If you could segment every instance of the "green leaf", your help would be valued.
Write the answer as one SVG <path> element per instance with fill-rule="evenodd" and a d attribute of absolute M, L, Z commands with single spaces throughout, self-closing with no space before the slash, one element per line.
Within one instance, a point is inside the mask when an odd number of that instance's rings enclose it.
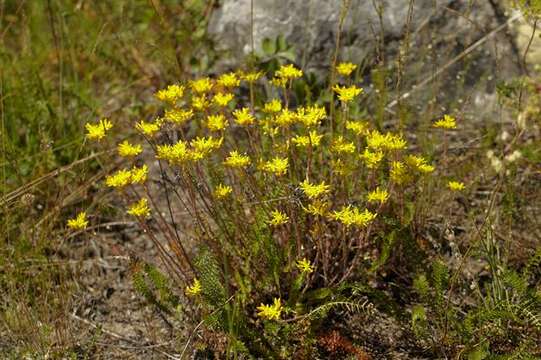
<path fill-rule="evenodd" d="M 262 46 L 263 52 L 267 55 L 272 55 L 276 53 L 276 42 L 275 42 L 268 38 L 264 38 L 262 42 Z"/>
<path fill-rule="evenodd" d="M 323 300 L 330 297 L 333 293 L 331 289 L 329 288 L 320 288 L 307 293 L 307 298 L 311 300 Z"/>
<path fill-rule="evenodd" d="M 287 50 L 287 43 L 285 38 L 283 35 L 279 35 L 276 39 L 276 44 L 278 51 L 283 51 Z"/>

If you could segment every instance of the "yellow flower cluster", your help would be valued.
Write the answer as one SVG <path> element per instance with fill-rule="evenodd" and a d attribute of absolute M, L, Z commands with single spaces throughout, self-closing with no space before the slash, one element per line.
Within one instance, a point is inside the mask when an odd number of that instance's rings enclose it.
<path fill-rule="evenodd" d="M 303 206 L 303 210 L 305 211 L 309 214 L 316 216 L 325 216 L 328 212 L 329 206 L 330 208 L 330 203 L 327 201 L 322 201 L 317 199 L 313 201 L 305 208 Z"/>
<path fill-rule="evenodd" d="M 359 88 L 354 85 L 347 87 L 342 87 L 338 85 L 334 85 L 333 89 L 338 95 L 338 99 L 344 103 L 346 103 L 350 102 L 357 96 L 363 92 L 363 88 Z"/>
<path fill-rule="evenodd" d="M 122 188 L 130 184 L 141 184 L 145 182 L 147 178 L 148 172 L 148 168 L 146 164 L 141 167 L 133 167 L 132 170 L 122 169 L 118 171 L 112 175 L 107 176 L 105 180 L 107 186 L 117 188 Z"/>
<path fill-rule="evenodd" d="M 368 129 L 368 123 L 361 121 L 347 121 L 346 124 L 346 129 L 351 131 L 357 135 L 361 135 L 366 134 L 366 133 Z"/>
<path fill-rule="evenodd" d="M 315 105 L 314 106 L 304 107 L 299 107 L 296 112 L 296 117 L 298 122 L 299 122 L 307 127 L 314 127 L 319 125 L 321 121 L 327 116 L 325 108 Z"/>
<path fill-rule="evenodd" d="M 225 107 L 234 99 L 234 95 L 231 93 L 218 93 L 214 96 L 213 100 L 215 104 L 216 103 L 219 106 Z"/>
<path fill-rule="evenodd" d="M 443 118 L 436 121 L 433 125 L 433 126 L 437 128 L 450 129 L 456 129 L 457 125 L 456 124 L 456 120 L 455 118 L 451 116 L 446 114 Z"/>
<path fill-rule="evenodd" d="M 190 85 L 193 91 L 198 94 L 205 94 L 211 91 L 213 87 L 213 84 L 210 78 L 206 77 L 207 78 L 203 78 L 193 81 L 190 82 Z"/>
<path fill-rule="evenodd" d="M 323 137 L 323 135 L 322 134 L 318 134 L 317 131 L 313 130 L 311 131 L 310 131 L 308 135 L 298 135 L 294 136 L 291 140 L 296 146 L 301 147 L 308 147 L 310 146 L 315 147 L 319 146 Z"/>
<path fill-rule="evenodd" d="M 122 157 L 133 157 L 139 155 L 142 151 L 142 146 L 139 144 L 133 145 L 126 140 L 121 143 L 117 146 L 118 154 Z"/>
<path fill-rule="evenodd" d="M 300 184 L 301 188 L 305 194 L 309 199 L 314 199 L 319 197 L 330 192 L 330 185 L 326 185 L 324 181 L 318 184 L 314 184 L 310 183 L 307 179 Z"/>
<path fill-rule="evenodd" d="M 248 72 L 250 73 L 245 73 L 241 76 L 243 80 L 244 80 L 249 83 L 253 83 L 259 79 L 264 74 L 261 72 Z"/>
<path fill-rule="evenodd" d="M 336 66 L 336 69 L 339 74 L 345 76 L 349 76 L 357 67 L 358 66 L 354 64 L 349 62 L 343 62 L 345 63 L 341 63 Z"/>
<path fill-rule="evenodd" d="M 217 83 L 218 85 L 223 87 L 226 88 L 232 88 L 237 87 L 240 85 L 240 81 L 236 73 L 231 72 L 223 74 L 218 78 Z"/>
<path fill-rule="evenodd" d="M 240 125 L 241 126 L 248 126 L 253 124 L 255 120 L 255 117 L 250 113 L 250 109 L 249 109 L 245 107 L 245 108 L 235 110 L 233 113 L 234 118 L 235 116 L 236 123 Z"/>
<path fill-rule="evenodd" d="M 365 149 L 363 153 L 361 154 L 361 158 L 369 169 L 373 169 L 377 168 L 379 164 L 382 160 L 384 156 L 384 152 L 378 151 L 373 152 L 368 149 Z"/>
<path fill-rule="evenodd" d="M 397 161 L 393 161 L 391 164 L 390 176 L 391 180 L 400 185 L 409 182 L 411 179 L 411 174 L 407 172 L 407 167 L 405 166 L 403 162 Z"/>
<path fill-rule="evenodd" d="M 193 159 L 193 156 L 191 152 L 188 148 L 188 144 L 180 139 L 178 142 L 172 145 L 170 144 L 158 145 L 156 151 L 156 158 L 168 161 L 170 164 L 179 165 L 184 163 Z"/>
<path fill-rule="evenodd" d="M 68 218 L 67 225 L 68 227 L 73 230 L 82 230 L 86 229 L 88 225 L 88 221 L 86 217 L 86 212 L 80 212 L 75 218 L 69 219 Z"/>
<path fill-rule="evenodd" d="M 297 261 L 296 266 L 299 271 L 301 271 L 301 273 L 309 274 L 313 272 L 314 271 L 314 267 L 311 263 L 310 261 L 309 261 L 305 258 L 302 259 Z"/>
<path fill-rule="evenodd" d="M 192 285 L 186 287 L 185 291 L 188 296 L 196 296 L 201 293 L 202 289 L 202 287 L 200 281 L 196 278 L 194 278 Z"/>
<path fill-rule="evenodd" d="M 150 215 L 150 209 L 148 206 L 148 202 L 146 198 L 142 198 L 136 203 L 132 204 L 129 208 L 127 212 L 130 215 L 141 218 L 149 217 Z"/>
<path fill-rule="evenodd" d="M 107 176 L 106 179 L 106 185 L 110 187 L 121 188 L 130 184 L 131 180 L 131 173 L 130 171 L 126 169 L 122 169 L 115 173 L 115 174 Z"/>
<path fill-rule="evenodd" d="M 207 117 L 207 121 L 206 125 L 209 130 L 217 132 L 220 131 L 224 130 L 228 125 L 227 119 L 226 119 L 224 115 L 220 114 L 216 114 L 218 115 L 211 115 Z"/>
<path fill-rule="evenodd" d="M 164 118 L 168 121 L 178 125 L 182 125 L 188 121 L 194 116 L 194 112 L 190 109 L 186 110 L 178 109 L 174 108 L 176 109 L 169 109 L 165 111 Z"/>
<path fill-rule="evenodd" d="M 160 124 L 158 121 L 154 122 L 146 122 L 142 120 L 136 124 L 136 129 L 138 130 L 145 135 L 151 137 L 155 135 L 160 129 Z"/>
<path fill-rule="evenodd" d="M 282 109 L 282 105 L 280 101 L 276 99 L 273 99 L 272 101 L 265 103 L 263 110 L 263 112 L 268 113 L 277 113 L 281 111 Z"/>
<path fill-rule="evenodd" d="M 102 140 L 105 136 L 107 131 L 111 129 L 113 126 L 111 122 L 107 119 L 100 119 L 98 123 L 98 124 L 85 123 L 85 127 L 88 133 L 86 135 L 88 139 L 95 140 Z"/>
<path fill-rule="evenodd" d="M 240 155 L 236 150 L 230 152 L 228 157 L 224 160 L 224 165 L 235 168 L 244 168 L 251 164 L 249 163 L 251 162 L 249 156 L 245 155 Z"/>
<path fill-rule="evenodd" d="M 165 102 L 172 104 L 175 104 L 178 100 L 182 98 L 185 90 L 184 86 L 173 84 L 174 85 L 170 85 L 165 89 L 159 90 L 155 95 L 158 100 Z"/>
<path fill-rule="evenodd" d="M 147 180 L 148 174 L 148 167 L 145 163 L 142 167 L 133 167 L 131 171 L 131 183 L 134 184 L 142 184 Z"/>
<path fill-rule="evenodd" d="M 366 209 L 362 212 L 359 208 L 349 205 L 343 207 L 339 210 L 332 213 L 331 217 L 336 220 L 341 222 L 347 227 L 354 225 L 361 227 L 365 227 L 376 218 L 376 214 L 373 213 Z"/>
<path fill-rule="evenodd" d="M 282 109 L 274 118 L 274 124 L 280 127 L 287 127 L 295 123 L 296 119 L 296 114 L 288 109 Z"/>
<path fill-rule="evenodd" d="M 389 196 L 389 194 L 386 189 L 382 190 L 378 187 L 375 190 L 370 192 L 367 196 L 367 201 L 370 202 L 375 203 L 373 202 L 380 203 L 384 203 L 388 200 Z"/>
<path fill-rule="evenodd" d="M 427 164 L 427 160 L 422 157 L 414 155 L 407 155 L 405 158 L 405 162 L 411 167 L 423 173 L 430 173 L 434 171 L 434 166 Z"/>
<path fill-rule="evenodd" d="M 190 144 L 182 140 L 180 140 L 174 144 L 168 144 L 158 145 L 156 149 L 156 158 L 168 161 L 170 165 L 182 165 L 188 162 L 201 160 L 210 154 L 221 146 L 224 138 L 215 138 L 211 137 L 203 138 L 197 138 L 192 140 Z"/>
<path fill-rule="evenodd" d="M 222 199 L 228 196 L 232 193 L 232 189 L 230 186 L 222 184 L 219 184 L 215 190 L 214 191 L 214 196 L 218 199 Z"/>
<path fill-rule="evenodd" d="M 403 139 L 401 135 L 389 133 L 381 134 L 378 130 L 374 130 L 369 132 L 366 139 L 368 147 L 375 150 L 400 150 L 406 148 L 407 142 Z"/>
<path fill-rule="evenodd" d="M 288 79 L 295 79 L 301 77 L 302 77 L 303 73 L 302 70 L 298 69 L 292 64 L 287 64 L 289 65 L 283 65 L 276 71 L 275 75 L 277 78 Z"/>
<path fill-rule="evenodd" d="M 356 147 L 354 143 L 346 141 L 342 136 L 338 136 L 333 143 L 331 147 L 331 150 L 336 153 L 341 154 L 353 153 L 356 151 Z"/>
<path fill-rule="evenodd" d="M 268 305 L 262 304 L 258 307 L 257 308 L 258 311 L 257 316 L 268 320 L 278 320 L 280 319 L 282 310 L 283 310 L 280 298 L 275 298 L 272 305 Z"/>
<path fill-rule="evenodd" d="M 197 137 L 196 139 L 192 140 L 190 144 L 192 148 L 191 156 L 194 161 L 200 160 L 210 155 L 214 151 L 220 148 L 223 143 L 223 137 L 218 138 L 212 137 L 202 137 L 204 138 Z"/>
<path fill-rule="evenodd" d="M 461 191 L 465 189 L 465 187 L 464 183 L 456 181 L 449 181 L 448 184 L 449 189 L 450 189 L 453 191 Z"/>
<path fill-rule="evenodd" d="M 269 220 L 269 224 L 273 226 L 279 226 L 285 224 L 289 221 L 289 217 L 284 213 L 278 210 L 275 210 L 271 211 L 271 219 Z"/>
<path fill-rule="evenodd" d="M 191 100 L 192 108 L 198 111 L 202 111 L 209 107 L 209 102 L 205 95 L 200 95 L 202 96 L 193 96 Z"/>
<path fill-rule="evenodd" d="M 265 171 L 270 173 L 274 173 L 277 176 L 282 176 L 286 174 L 289 166 L 288 158 L 284 158 L 276 157 L 267 162 L 262 164 L 260 168 Z"/>

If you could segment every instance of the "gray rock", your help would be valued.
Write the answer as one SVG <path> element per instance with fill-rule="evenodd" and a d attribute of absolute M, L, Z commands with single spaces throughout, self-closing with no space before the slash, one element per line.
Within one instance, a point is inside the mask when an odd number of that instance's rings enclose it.
<path fill-rule="evenodd" d="M 396 84 L 396 72 L 397 56 L 404 48 L 406 33 L 409 40 L 409 51 L 404 63 L 401 93 L 409 91 L 439 69 L 449 63 L 471 45 L 508 20 L 497 0 L 413 0 L 412 15 L 408 21 L 410 0 L 352 0 L 344 23 L 338 59 L 365 65 L 362 72 L 367 75 L 378 64 L 384 63 L 390 70 L 389 83 Z M 263 39 L 283 35 L 289 44 L 295 46 L 297 64 L 306 70 L 322 74 L 328 69 L 334 52 L 336 35 L 342 4 L 340 0 L 253 0 L 254 10 L 254 40 L 256 51 L 260 51 Z M 493 91 L 497 80 L 520 74 L 520 55 L 510 35 L 503 28 L 467 56 L 445 68 L 445 72 L 429 82 L 430 92 L 416 91 L 416 96 L 408 98 L 414 107 L 420 104 L 443 104 L 441 97 L 446 99 L 445 103 L 456 101 L 452 106 L 468 103 L 475 105 L 476 100 Z M 244 57 L 251 49 L 251 0 L 223 0 L 222 5 L 214 13 L 209 25 L 209 32 L 216 41 L 218 49 L 230 51 L 231 57 L 221 66 L 232 67 L 242 64 Z M 380 20 L 378 13 L 379 6 L 383 9 Z M 368 75 L 365 82 L 371 82 Z"/>
<path fill-rule="evenodd" d="M 300 57 L 306 56 L 309 65 L 317 67 L 324 64 L 318 63 L 318 59 L 328 60 L 334 50 L 337 27 L 341 13 L 342 1 L 336 0 L 254 0 L 254 43 L 259 51 L 264 38 L 274 39 L 279 35 L 284 35 L 287 41 L 298 48 Z M 408 21 L 409 0 L 352 0 L 343 27 L 346 45 L 345 53 L 354 49 L 366 51 L 374 46 L 374 42 L 381 29 L 377 7 L 382 7 L 382 23 L 385 37 L 397 38 L 401 37 Z M 211 20 L 209 30 L 216 40 L 218 45 L 225 49 L 231 50 L 236 57 L 248 54 L 251 49 L 251 0 L 225 0 Z M 413 14 L 410 24 L 411 29 L 417 29 L 423 22 L 428 20 L 437 9 L 449 4 L 452 0 L 416 0 L 413 4 Z"/>

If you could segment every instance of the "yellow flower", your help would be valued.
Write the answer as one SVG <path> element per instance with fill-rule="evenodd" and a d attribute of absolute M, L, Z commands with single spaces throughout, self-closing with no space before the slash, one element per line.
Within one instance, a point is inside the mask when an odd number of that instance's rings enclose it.
<path fill-rule="evenodd" d="M 107 131 L 111 129 L 113 125 L 112 124 L 108 119 L 100 119 L 98 123 L 98 124 L 85 123 L 85 127 L 88 133 L 86 135 L 88 139 L 95 140 L 100 140 L 104 138 L 106 134 Z"/>
<path fill-rule="evenodd" d="M 107 176 L 105 180 L 107 186 L 117 188 L 121 188 L 127 185 L 131 182 L 131 173 L 129 170 L 123 169 L 115 173 L 115 174 Z"/>
<path fill-rule="evenodd" d="M 345 141 L 342 136 L 339 136 L 334 142 L 332 145 L 331 149 L 332 151 L 340 154 L 345 153 L 352 153 L 356 151 L 356 148 L 354 143 Z"/>
<path fill-rule="evenodd" d="M 423 173 L 429 173 L 434 171 L 434 166 L 427 164 L 426 160 L 423 157 L 414 155 L 409 155 L 405 157 L 405 162 L 411 167 Z"/>
<path fill-rule="evenodd" d="M 287 64 L 289 65 L 283 65 L 276 71 L 275 75 L 277 78 L 286 79 L 295 79 L 301 77 L 303 74 L 302 70 L 298 69 L 292 64 Z"/>
<path fill-rule="evenodd" d="M 307 212 L 309 214 L 316 216 L 324 216 L 327 214 L 330 203 L 325 201 L 316 200 L 308 204 L 308 205 L 307 209 L 303 207 L 303 210 Z"/>
<path fill-rule="evenodd" d="M 86 218 L 86 212 L 80 212 L 75 218 L 69 219 L 68 218 L 67 225 L 70 229 L 77 230 L 83 230 L 87 228 L 88 224 L 88 222 Z"/>
<path fill-rule="evenodd" d="M 282 127 L 286 127 L 294 123 L 295 121 L 295 113 L 294 113 L 288 109 L 283 109 L 279 114 L 278 113 L 274 119 L 274 122 L 277 126 Z"/>
<path fill-rule="evenodd" d="M 228 156 L 224 162 L 224 165 L 229 166 L 235 168 L 242 168 L 247 167 L 250 163 L 250 158 L 246 155 L 241 155 L 236 151 L 231 151 Z"/>
<path fill-rule="evenodd" d="M 374 131 L 368 133 L 367 138 L 367 146 L 372 149 L 382 150 L 399 150 L 404 148 L 407 146 L 407 142 L 404 140 L 400 134 L 394 134 L 390 133 L 382 134 L 376 130 L 372 130 Z"/>
<path fill-rule="evenodd" d="M 363 92 L 363 88 L 359 88 L 354 85 L 353 85 L 349 87 L 341 87 L 338 85 L 334 85 L 333 89 L 338 95 L 339 100 L 345 103 L 352 101 L 354 98 Z"/>
<path fill-rule="evenodd" d="M 324 181 L 318 184 L 311 184 L 308 180 L 304 180 L 300 185 L 301 188 L 305 194 L 309 199 L 314 199 L 330 192 L 330 185 L 326 185 Z"/>
<path fill-rule="evenodd" d="M 281 316 L 282 308 L 282 306 L 280 298 L 275 298 L 272 305 L 269 305 L 261 304 L 257 309 L 259 312 L 256 315 L 264 319 L 273 320 L 279 320 Z"/>
<path fill-rule="evenodd" d="M 364 134 L 366 133 L 368 128 L 368 124 L 366 122 L 362 121 L 347 121 L 346 124 L 346 129 L 351 131 L 357 135 L 359 136 Z"/>
<path fill-rule="evenodd" d="M 269 220 L 269 224 L 273 226 L 279 226 L 285 224 L 289 221 L 289 217 L 284 213 L 278 210 L 275 210 L 271 211 L 271 219 Z"/>
<path fill-rule="evenodd" d="M 186 287 L 185 291 L 188 296 L 196 296 L 201 293 L 202 288 L 200 282 L 196 277 L 193 281 L 192 285 Z"/>
<path fill-rule="evenodd" d="M 130 215 L 137 217 L 149 217 L 150 215 L 150 209 L 148 206 L 148 202 L 146 198 L 141 198 L 138 202 L 131 205 L 127 212 Z"/>
<path fill-rule="evenodd" d="M 297 269 L 304 273 L 308 274 L 313 272 L 314 270 L 314 268 L 310 261 L 309 261 L 305 258 L 301 259 L 303 260 L 298 260 L 296 264 Z"/>
<path fill-rule="evenodd" d="M 296 116 L 299 122 L 308 127 L 318 126 L 321 121 L 327 116 L 325 108 L 315 105 L 314 106 L 310 106 L 306 108 L 300 107 L 297 109 Z"/>
<path fill-rule="evenodd" d="M 449 181 L 448 184 L 449 189 L 450 189 L 453 191 L 461 191 L 465 189 L 465 186 L 463 182 L 453 181 Z"/>
<path fill-rule="evenodd" d="M 340 211 L 334 211 L 331 217 L 336 220 L 340 221 L 342 223 L 347 227 L 354 225 L 361 227 L 365 227 L 376 218 L 376 214 L 372 213 L 366 209 L 361 212 L 359 208 L 353 207 L 350 205 L 342 207 Z"/>
<path fill-rule="evenodd" d="M 370 192 L 367 196 L 367 201 L 370 202 L 375 202 L 384 203 L 388 200 L 389 196 L 388 192 L 385 189 L 381 190 L 378 186 L 374 191 Z"/>
<path fill-rule="evenodd" d="M 288 160 L 288 158 L 283 158 L 275 157 L 261 166 L 262 170 L 273 173 L 277 176 L 281 176 L 286 174 L 289 165 Z"/>
<path fill-rule="evenodd" d="M 131 144 L 126 140 L 119 144 L 118 143 L 117 151 L 118 149 L 118 154 L 122 157 L 133 157 L 139 155 L 142 151 L 142 146 L 139 144 L 133 145 Z"/>
<path fill-rule="evenodd" d="M 372 169 L 377 168 L 377 167 L 383 158 L 384 156 L 383 152 L 380 151 L 372 152 L 368 149 L 365 149 L 363 153 L 362 155 L 361 153 L 361 158 L 366 164 L 367 168 Z"/>
<path fill-rule="evenodd" d="M 286 78 L 274 77 L 276 78 L 271 79 L 271 84 L 272 84 L 277 87 L 281 87 L 284 88 L 286 87 L 289 80 Z"/>
<path fill-rule="evenodd" d="M 399 161 L 393 161 L 391 164 L 390 176 L 391 180 L 398 184 L 402 184 L 407 182 L 411 179 L 411 175 L 407 173 L 407 169 L 403 163 Z"/>
<path fill-rule="evenodd" d="M 173 104 L 183 96 L 184 92 L 184 86 L 173 84 L 174 85 L 170 85 L 165 89 L 159 90 L 155 95 L 160 101 L 169 102 L 167 103 Z"/>
<path fill-rule="evenodd" d="M 357 67 L 358 66 L 352 63 L 346 62 L 345 63 L 341 63 L 336 66 L 336 69 L 339 74 L 345 76 L 349 76 Z"/>
<path fill-rule="evenodd" d="M 216 115 L 211 115 L 207 117 L 207 121 L 206 125 L 210 131 L 221 131 L 225 129 L 228 125 L 228 123 L 224 115 L 220 114 Z"/>
<path fill-rule="evenodd" d="M 319 146 L 323 137 L 323 135 L 318 133 L 314 130 L 310 132 L 308 136 L 304 136 L 298 135 L 292 138 L 292 142 L 298 146 L 299 147 L 306 147 L 310 146 L 315 147 Z"/>
<path fill-rule="evenodd" d="M 211 90 L 213 86 L 212 82 L 210 78 L 206 77 L 207 78 L 202 78 L 194 81 L 190 81 L 190 85 L 193 91 L 198 94 L 203 94 L 207 93 Z"/>
<path fill-rule="evenodd" d="M 193 96 L 192 99 L 192 106 L 195 110 L 202 111 L 206 109 L 209 106 L 209 102 L 205 96 L 206 95 L 202 95 L 200 96 Z"/>
<path fill-rule="evenodd" d="M 168 144 L 161 145 L 157 145 L 156 158 L 168 161 L 170 164 L 174 164 L 179 165 L 191 160 L 191 154 L 188 149 L 186 142 L 179 140 L 178 142 L 172 145 Z"/>
<path fill-rule="evenodd" d="M 233 100 L 234 96 L 232 93 L 217 93 L 214 97 L 213 99 L 214 103 L 215 103 L 220 106 L 225 107 L 229 104 L 229 102 Z"/>
<path fill-rule="evenodd" d="M 218 77 L 217 84 L 225 88 L 233 88 L 239 86 L 240 82 L 240 81 L 236 74 L 232 72 L 224 74 L 222 74 L 219 78 Z"/>
<path fill-rule="evenodd" d="M 268 113 L 277 113 L 281 111 L 282 107 L 281 101 L 277 99 L 273 99 L 273 100 L 267 103 L 265 103 L 263 110 L 263 112 Z"/>
<path fill-rule="evenodd" d="M 235 110 L 233 114 L 237 123 L 242 126 L 246 126 L 254 124 L 255 118 L 250 112 L 250 109 L 245 107 L 244 108 Z"/>
<path fill-rule="evenodd" d="M 134 184 L 140 184 L 144 183 L 147 179 L 148 173 L 148 168 L 146 164 L 141 167 L 136 167 L 134 166 L 131 171 L 131 183 Z"/>
<path fill-rule="evenodd" d="M 456 129 L 456 122 L 455 118 L 449 115 L 444 115 L 443 119 L 441 119 L 437 121 L 432 125 L 437 128 L 450 129 Z"/>
<path fill-rule="evenodd" d="M 192 110 L 170 109 L 171 110 L 166 110 L 165 113 L 164 118 L 168 121 L 174 123 L 178 125 L 181 125 L 185 123 L 192 118 L 194 114 Z"/>
<path fill-rule="evenodd" d="M 136 124 L 136 129 L 140 131 L 145 135 L 152 137 L 153 136 L 159 131 L 160 127 L 159 123 L 157 122 L 150 123 L 143 120 L 142 120 Z"/>
<path fill-rule="evenodd" d="M 214 150 L 219 149 L 223 142 L 223 137 L 218 138 L 208 137 L 201 138 L 197 137 L 196 139 L 192 140 L 190 144 L 193 149 L 192 152 L 192 156 L 194 160 L 198 160 L 211 154 Z"/>
<path fill-rule="evenodd" d="M 230 186 L 222 184 L 219 184 L 215 190 L 214 191 L 214 196 L 218 199 L 222 199 L 226 197 L 232 193 L 232 189 Z"/>
<path fill-rule="evenodd" d="M 258 80 L 263 74 L 263 72 L 250 72 L 248 73 L 244 73 L 241 78 L 249 83 L 252 83 Z"/>

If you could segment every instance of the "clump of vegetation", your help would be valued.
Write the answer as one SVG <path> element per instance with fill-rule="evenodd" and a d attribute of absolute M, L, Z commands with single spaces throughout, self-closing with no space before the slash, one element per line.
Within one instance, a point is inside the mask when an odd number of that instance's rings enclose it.
<path fill-rule="evenodd" d="M 2 3 L 0 44 L 0 157 L 2 177 L 0 263 L 0 354 L 7 358 L 87 358 L 108 345 L 115 351 L 156 351 L 169 357 L 228 358 L 384 358 L 391 351 L 375 332 L 363 338 L 357 328 L 392 323 L 401 331 L 396 345 L 415 357 L 468 359 L 509 358 L 531 359 L 541 356 L 541 252 L 536 250 L 539 224 L 535 205 L 541 198 L 538 185 L 541 150 L 539 146 L 539 80 L 532 75 L 497 85 L 503 122 L 468 124 L 461 99 L 447 113 L 417 112 L 403 88 L 403 63 L 413 56 L 407 35 L 395 65 L 377 54 L 374 61 L 338 62 L 338 47 L 327 75 L 319 76 L 299 69 L 294 49 L 283 36 L 263 41 L 261 54 L 253 50 L 244 69 L 213 75 L 212 65 L 218 56 L 205 36 L 207 21 L 217 2 L 200 0 L 178 3 L 165 1 L 93 2 L 55 1 Z M 84 301 L 86 288 L 77 271 L 90 264 L 109 269 L 102 254 L 91 255 L 106 247 L 126 264 L 117 275 L 123 278 L 128 267 L 132 287 L 172 337 L 162 342 L 134 318 L 132 324 L 145 344 L 118 333 L 93 312 L 102 298 Z M 515 4 L 532 20 L 534 38 L 541 1 L 516 0 Z M 157 257 L 129 247 L 146 236 L 157 251 Z M 95 240 L 106 232 L 125 241 L 126 250 Z M 337 44 L 350 2 L 344 1 L 339 18 Z M 90 251 L 83 261 L 69 252 L 76 245 Z M 125 224 L 135 224 L 135 234 L 118 234 Z M 106 336 L 130 344 L 126 347 L 104 342 Z M 92 336 L 80 336 L 86 328 Z"/>
<path fill-rule="evenodd" d="M 371 291 L 353 293 L 349 285 L 376 279 L 388 268 L 395 272 L 421 273 L 412 284 L 426 306 L 416 305 L 411 312 L 415 334 L 430 333 L 432 351 L 459 354 L 490 350 L 491 339 L 481 341 L 475 335 L 488 323 L 503 326 L 513 319 L 539 335 L 536 312 L 541 304 L 525 278 L 515 273 L 496 274 L 500 291 L 479 293 L 487 308 L 476 308 L 466 314 L 456 311 L 445 294 L 453 283 L 444 264 L 433 260 L 416 243 L 434 197 L 449 196 L 468 190 L 466 183 L 445 171 L 448 132 L 459 131 L 460 123 L 449 114 L 433 122 L 434 137 L 444 145 L 441 155 L 421 153 L 407 132 L 380 129 L 358 106 L 365 93 L 350 78 L 357 65 L 342 62 L 336 66 L 337 80 L 317 98 L 302 96 L 303 72 L 291 64 L 281 66 L 272 74 L 255 71 L 238 71 L 168 86 L 154 95 L 163 105 L 163 112 L 155 118 L 139 120 L 133 125 L 139 137 L 118 144 L 117 153 L 126 160 L 123 168 L 105 178 L 105 185 L 117 190 L 128 210 L 158 249 L 164 273 L 147 264 L 134 272 L 135 287 L 153 304 L 176 319 L 202 319 L 197 326 L 210 333 L 206 345 L 219 353 L 218 343 L 225 343 L 224 353 L 286 358 L 316 351 L 320 321 L 337 307 L 367 312 Z M 104 119 L 87 125 L 87 139 L 103 142 L 113 123 Z M 72 227 L 85 227 L 84 213 L 71 221 Z M 534 334 L 519 344 L 522 352 Z M 527 301 L 527 313 L 516 310 Z M 432 275 L 422 274 L 428 264 Z M 184 295 L 174 291 L 185 288 Z M 332 91 L 337 97 L 324 96 Z"/>

